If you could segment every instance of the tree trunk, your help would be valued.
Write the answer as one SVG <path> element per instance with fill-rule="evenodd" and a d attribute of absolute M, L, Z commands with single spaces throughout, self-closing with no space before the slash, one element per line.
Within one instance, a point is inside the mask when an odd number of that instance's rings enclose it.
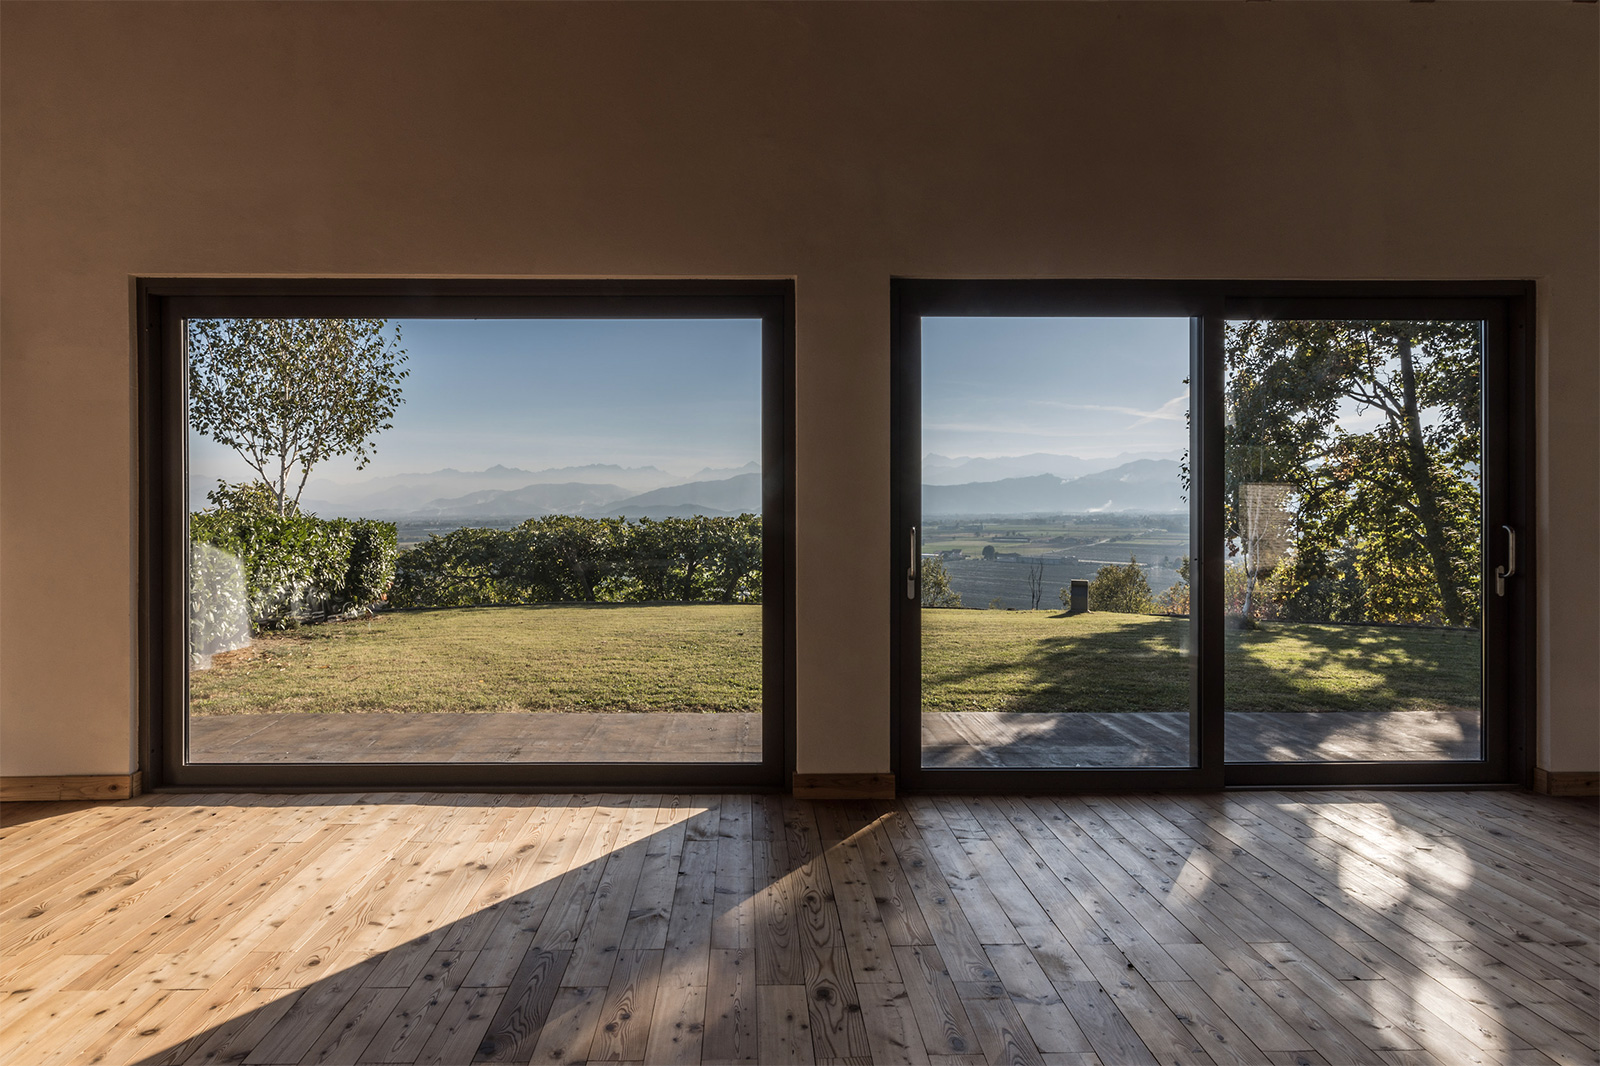
<path fill-rule="evenodd" d="M 1464 605 L 1453 578 L 1443 524 L 1439 517 L 1438 496 L 1421 429 L 1411 337 L 1402 336 L 1398 340 L 1402 379 L 1409 474 L 1418 504 L 1418 516 L 1423 526 L 1425 550 L 1428 554 L 1438 588 L 1445 621 L 1451 624 L 1467 624 Z"/>

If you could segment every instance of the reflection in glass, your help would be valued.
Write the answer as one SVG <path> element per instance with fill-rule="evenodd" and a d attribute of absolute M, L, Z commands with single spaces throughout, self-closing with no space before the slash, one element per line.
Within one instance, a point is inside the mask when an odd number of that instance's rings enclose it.
<path fill-rule="evenodd" d="M 1481 758 L 1481 522 L 1480 325 L 1474 322 L 1253 321 L 1229 323 L 1226 337 L 1226 464 L 1228 521 L 1226 695 L 1226 758 L 1241 762 L 1470 760 Z"/>
<path fill-rule="evenodd" d="M 1190 539 L 1185 460 L 1188 444 L 1190 325 L 1187 319 L 925 317 L 922 321 L 921 658 L 923 767 L 1146 767 L 1191 765 L 1189 573 Z"/>

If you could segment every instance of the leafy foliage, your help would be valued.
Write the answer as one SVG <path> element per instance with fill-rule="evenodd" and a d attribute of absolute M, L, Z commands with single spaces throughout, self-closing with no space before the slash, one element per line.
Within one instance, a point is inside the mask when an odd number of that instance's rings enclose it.
<path fill-rule="evenodd" d="M 1250 538 L 1248 486 L 1282 486 L 1291 549 L 1282 565 L 1244 549 L 1247 585 L 1276 566 L 1283 616 L 1297 620 L 1478 623 L 1481 557 L 1479 538 L 1480 391 L 1478 325 L 1468 322 L 1322 321 L 1262 321 L 1229 325 L 1227 341 L 1229 422 L 1226 447 L 1229 536 L 1238 549 Z M 1353 410 L 1379 419 L 1372 429 L 1348 429 L 1340 424 Z"/>
<path fill-rule="evenodd" d="M 294 509 L 279 514 L 274 494 L 264 486 L 222 484 L 207 496 L 214 507 L 190 516 L 191 545 L 209 545 L 236 559 L 242 568 L 251 625 L 257 629 L 282 628 L 310 615 L 340 614 L 381 599 L 392 574 L 397 532 L 394 524 L 368 521 L 324 520 Z M 210 617 L 228 609 L 225 603 L 193 602 L 200 590 L 215 586 L 207 580 L 219 564 L 203 553 L 198 564 L 191 558 L 191 619 Z"/>
<path fill-rule="evenodd" d="M 1267 570 L 1256 575 L 1253 582 L 1246 566 L 1228 561 L 1224 567 L 1223 597 L 1225 614 L 1255 620 L 1282 618 L 1283 612 L 1280 596 L 1279 570 Z M 1153 613 L 1167 615 L 1189 615 L 1191 607 L 1190 556 L 1183 556 L 1176 566 L 1180 579 L 1154 597 Z"/>
<path fill-rule="evenodd" d="M 1185 555 L 1174 565 L 1180 579 L 1155 597 L 1153 603 L 1153 613 L 1167 615 L 1183 616 L 1190 614 L 1191 604 L 1190 573 L 1191 567 L 1190 556 Z"/>
<path fill-rule="evenodd" d="M 1089 610 L 1094 611 L 1131 614 L 1153 614 L 1155 606 L 1147 577 L 1135 558 L 1130 556 L 1130 563 L 1125 567 L 1109 565 L 1101 567 L 1089 584 Z M 1068 604 L 1070 597 L 1070 591 L 1064 588 L 1061 593 L 1063 604 Z"/>
<path fill-rule="evenodd" d="M 509 532 L 468 527 L 433 537 L 399 555 L 390 603 L 399 607 L 449 607 L 523 603 L 590 602 L 687 602 L 760 603 L 762 584 L 762 531 L 760 515 L 747 514 L 734 517 L 697 516 L 631 523 L 619 518 L 596 519 L 559 515 L 530 519 Z"/>
<path fill-rule="evenodd" d="M 398 552 L 397 528 L 395 524 L 367 519 L 350 520 L 350 548 L 341 597 L 343 601 L 354 606 L 368 605 L 384 599 L 393 580 Z"/>
<path fill-rule="evenodd" d="M 397 555 L 394 583 L 389 596 L 390 604 L 397 607 L 456 607 L 508 602 L 522 602 L 526 597 L 518 577 L 511 574 L 511 539 L 505 532 L 486 529 L 464 528 L 433 537 Z"/>
<path fill-rule="evenodd" d="M 952 590 L 948 572 L 939 558 L 924 558 L 920 565 L 920 606 L 927 608 L 939 607 L 958 608 L 963 606 L 960 594 Z"/>
<path fill-rule="evenodd" d="M 191 321 L 189 328 L 189 418 L 193 429 L 237 451 L 275 496 L 277 513 L 284 516 L 298 501 L 312 467 L 334 456 L 354 455 L 358 469 L 368 464 L 375 434 L 392 426 L 390 420 L 402 399 L 399 383 L 408 375 L 398 325 L 391 340 L 385 339 L 386 319 L 230 319 Z"/>

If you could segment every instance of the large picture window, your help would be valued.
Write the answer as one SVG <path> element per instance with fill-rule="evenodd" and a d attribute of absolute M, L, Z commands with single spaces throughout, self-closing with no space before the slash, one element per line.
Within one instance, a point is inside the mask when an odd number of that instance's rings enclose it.
<path fill-rule="evenodd" d="M 786 284 L 448 285 L 250 284 L 149 285 L 147 383 L 162 406 L 149 412 L 148 519 L 172 595 L 159 604 L 160 712 L 150 740 L 169 783 L 762 785 L 782 782 L 786 742 L 789 295 Z"/>

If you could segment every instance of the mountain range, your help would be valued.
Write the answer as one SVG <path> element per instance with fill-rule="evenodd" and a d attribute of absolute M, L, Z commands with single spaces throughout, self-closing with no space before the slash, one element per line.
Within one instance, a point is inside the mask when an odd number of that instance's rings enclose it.
<path fill-rule="evenodd" d="M 322 478 L 308 484 L 301 508 L 324 517 L 368 517 L 389 520 L 521 519 L 552 514 L 629 518 L 758 513 L 762 508 L 760 467 L 754 462 L 738 468 L 707 468 L 686 479 L 651 466 L 631 467 L 603 464 L 532 471 L 499 465 L 480 471 L 441 470 L 428 473 L 388 475 L 346 485 Z M 927 456 L 924 463 L 923 512 L 928 515 L 1078 513 L 1129 511 L 1174 512 L 1186 509 L 1179 480 L 1181 467 L 1176 459 L 1121 456 L 1097 459 L 1037 453 L 1024 456 L 989 458 Z M 204 493 L 211 485 L 191 484 L 191 507 L 205 508 Z"/>
<path fill-rule="evenodd" d="M 690 482 L 634 494 L 616 485 L 576 483 L 535 484 L 512 490 L 483 490 L 458 497 L 437 499 L 411 507 L 403 513 L 365 512 L 368 517 L 391 519 L 525 518 L 556 514 L 597 517 L 659 518 L 698 515 L 731 515 L 761 512 L 761 475 L 753 472 L 727 478 Z"/>
<path fill-rule="evenodd" d="M 1168 451 L 1164 452 L 1126 452 L 1110 457 L 1087 458 L 1055 453 L 1034 453 L 1018 456 L 986 457 L 949 457 L 928 453 L 923 460 L 923 483 L 929 485 L 951 485 L 986 482 L 1045 474 L 1068 480 L 1098 473 L 1141 459 L 1177 459 L 1180 453 Z"/>
<path fill-rule="evenodd" d="M 687 477 L 670 473 L 653 466 L 625 467 L 614 464 L 595 464 L 531 470 L 497 465 L 476 472 L 446 468 L 429 472 L 379 476 L 347 483 L 317 477 L 308 482 L 301 500 L 302 509 L 327 517 L 425 517 L 461 507 L 488 507 L 470 511 L 475 517 L 514 514 L 521 507 L 510 497 L 497 504 L 503 493 L 521 493 L 537 486 L 541 489 L 522 498 L 536 508 L 551 507 L 541 513 L 578 513 L 569 506 L 587 510 L 653 490 L 704 481 L 717 481 L 761 470 L 759 463 L 751 462 L 737 468 L 705 468 Z M 190 478 L 190 509 L 198 511 L 207 506 L 206 494 L 216 485 L 212 479 Z"/>
<path fill-rule="evenodd" d="M 1180 483 L 1181 463 L 1171 459 L 1140 459 L 1072 479 L 1045 474 L 952 485 L 924 484 L 922 492 L 923 515 L 1082 513 L 1136 511 L 1167 513 L 1187 510 Z"/>
<path fill-rule="evenodd" d="M 343 514 L 385 519 L 529 518 L 556 513 L 596 518 L 624 515 L 630 518 L 755 513 L 761 510 L 761 475 L 756 471 L 728 477 L 686 482 L 637 493 L 617 484 L 574 482 L 528 484 L 516 489 L 484 489 L 452 497 L 442 497 L 395 507 L 351 506 L 319 510 L 313 503 L 305 508 L 324 515 Z"/>

